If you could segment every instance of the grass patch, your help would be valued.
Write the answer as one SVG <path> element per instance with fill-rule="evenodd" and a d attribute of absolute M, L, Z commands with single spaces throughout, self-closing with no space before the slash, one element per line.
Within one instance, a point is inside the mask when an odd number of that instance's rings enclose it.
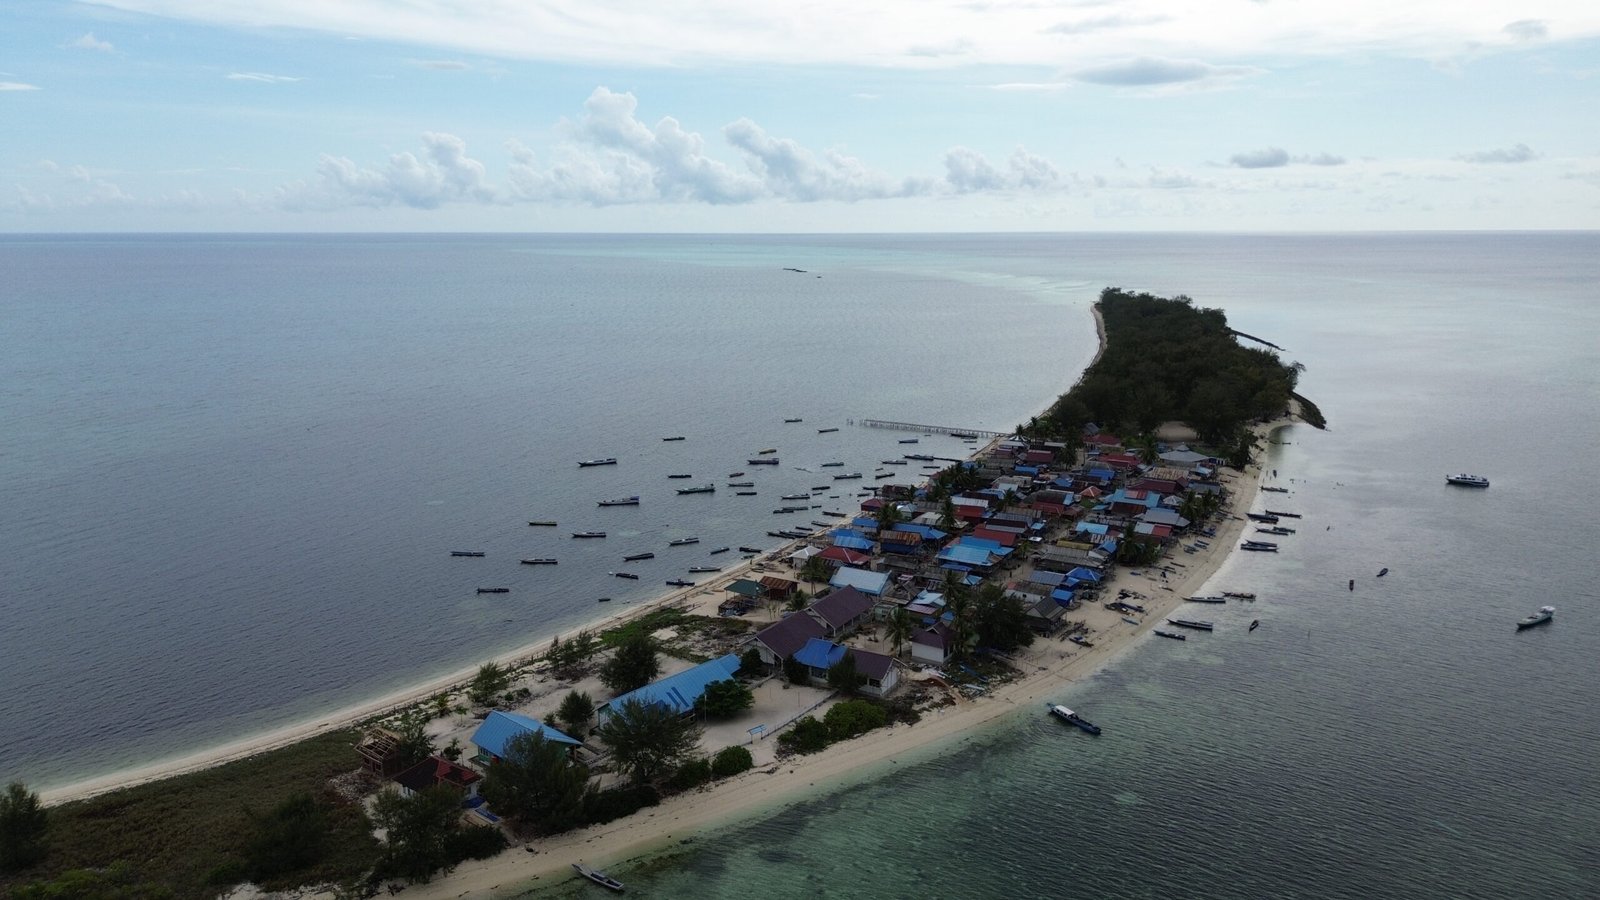
<path fill-rule="evenodd" d="M 603 647 L 614 649 L 634 635 L 651 635 L 665 629 L 676 629 L 676 637 L 656 643 L 660 652 L 691 662 L 700 663 L 713 658 L 694 645 L 698 641 L 713 641 L 734 637 L 750 630 L 750 623 L 730 617 L 692 615 L 672 607 L 661 607 L 632 620 L 601 632 L 600 641 Z"/>
<path fill-rule="evenodd" d="M 313 867 L 263 887 L 284 888 L 302 884 L 347 881 L 366 872 L 376 860 L 379 850 L 361 808 L 332 794 L 327 788 L 328 779 L 356 768 L 359 761 L 352 747 L 360 735 L 344 729 L 215 768 L 131 788 L 49 809 L 48 855 L 41 864 L 27 872 L 0 878 L 0 897 L 21 884 L 54 878 L 67 870 L 106 868 L 121 860 L 130 864 L 138 880 L 166 887 L 179 899 L 213 897 L 222 885 L 210 883 L 212 876 L 237 872 L 253 831 L 246 809 L 264 814 L 295 792 L 308 792 L 332 804 L 331 829 L 322 860 Z"/>

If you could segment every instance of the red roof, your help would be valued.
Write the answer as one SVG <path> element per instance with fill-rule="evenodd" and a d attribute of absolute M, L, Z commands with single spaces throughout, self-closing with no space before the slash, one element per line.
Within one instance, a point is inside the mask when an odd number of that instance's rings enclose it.
<path fill-rule="evenodd" d="M 973 537 L 995 541 L 1005 547 L 1011 547 L 1015 545 L 1018 535 L 1014 532 L 992 529 L 980 526 L 973 530 L 971 534 Z"/>
<path fill-rule="evenodd" d="M 432 756 L 422 762 L 398 774 L 393 780 L 417 792 L 439 784 L 448 784 L 458 787 L 464 788 L 480 780 L 483 776 L 474 770 L 458 765 L 438 756 Z"/>
<path fill-rule="evenodd" d="M 1140 464 L 1140 459 L 1137 455 L 1122 453 L 1113 453 L 1109 454 L 1102 454 L 1095 458 L 1098 462 L 1118 468 L 1131 468 Z"/>
<path fill-rule="evenodd" d="M 1086 444 L 1106 446 L 1120 446 L 1121 442 L 1118 437 L 1106 433 L 1102 433 L 1087 437 L 1083 440 Z"/>
<path fill-rule="evenodd" d="M 872 557 L 868 554 L 853 551 L 843 547 L 832 546 L 815 555 L 825 560 L 852 566 L 859 566 L 870 562 Z"/>
<path fill-rule="evenodd" d="M 1024 456 L 1024 460 L 1029 463 L 1048 463 L 1054 461 L 1054 455 L 1051 451 L 1045 450 L 1029 450 Z"/>

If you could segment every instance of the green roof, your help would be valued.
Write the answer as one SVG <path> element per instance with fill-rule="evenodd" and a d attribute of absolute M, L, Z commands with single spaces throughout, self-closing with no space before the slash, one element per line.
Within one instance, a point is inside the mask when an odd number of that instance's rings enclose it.
<path fill-rule="evenodd" d="M 739 579 L 726 586 L 725 590 L 747 597 L 759 597 L 765 592 L 765 588 L 759 583 L 746 579 Z"/>

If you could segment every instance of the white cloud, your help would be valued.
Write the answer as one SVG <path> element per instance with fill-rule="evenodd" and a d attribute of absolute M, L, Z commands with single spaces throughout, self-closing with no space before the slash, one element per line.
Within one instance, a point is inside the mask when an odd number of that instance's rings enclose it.
<path fill-rule="evenodd" d="M 0 92 L 9 92 L 32 91 L 41 90 L 35 85 L 17 82 L 0 81 Z"/>
<path fill-rule="evenodd" d="M 299 182 L 280 189 L 275 197 L 281 206 L 297 210 L 331 208 L 348 205 L 369 206 L 401 205 L 430 210 L 452 201 L 490 202 L 496 198 L 496 190 L 487 182 L 485 167 L 466 153 L 465 142 L 454 135 L 430 132 L 423 135 L 424 150 L 420 157 L 409 152 L 395 153 L 383 169 L 363 168 L 347 158 L 324 154 L 317 168 L 317 178 L 313 183 Z"/>
<path fill-rule="evenodd" d="M 774 138 L 749 119 L 742 118 L 723 128 L 724 139 L 747 156 L 747 164 L 772 196 L 799 201 L 836 200 L 850 201 L 912 196 L 928 192 L 929 184 L 914 179 L 896 180 L 886 175 L 871 171 L 858 159 L 835 152 L 826 152 L 824 161 L 791 139 Z"/>
<path fill-rule="evenodd" d="M 1289 154 L 1284 149 L 1276 147 L 1270 147 L 1264 149 L 1233 154 L 1229 159 L 1230 165 L 1241 168 L 1252 169 L 1281 167 L 1287 165 L 1290 160 Z"/>
<path fill-rule="evenodd" d="M 1111 86 L 1146 87 L 1233 79 L 1261 74 L 1265 71 L 1256 67 L 1232 65 L 1219 66 L 1193 59 L 1170 59 L 1147 56 L 1141 56 L 1082 68 L 1068 74 L 1078 81 Z"/>
<path fill-rule="evenodd" d="M 1328 167 L 1345 165 L 1347 161 L 1344 156 L 1323 152 L 1315 154 L 1295 157 L 1294 162 L 1317 166 L 1324 166 Z"/>
<path fill-rule="evenodd" d="M 108 41 L 97 39 L 93 33 L 89 32 L 82 35 L 67 44 L 68 47 L 109 53 L 114 51 L 114 46 Z"/>
<path fill-rule="evenodd" d="M 1071 85 L 1065 82 L 1009 82 L 990 85 L 991 90 L 1006 92 L 1025 92 L 1048 93 L 1059 92 L 1069 89 Z"/>
<path fill-rule="evenodd" d="M 1020 190 L 1046 190 L 1056 187 L 1061 181 L 1061 174 L 1052 163 L 1019 147 L 1008 160 L 1003 170 L 993 164 L 980 152 L 964 147 L 956 147 L 947 152 L 944 159 L 946 184 L 957 193 Z"/>
<path fill-rule="evenodd" d="M 234 72 L 224 76 L 229 80 L 268 83 L 290 83 L 302 81 L 303 77 L 298 77 L 252 72 Z"/>
<path fill-rule="evenodd" d="M 1513 6 L 1501 0 L 1410 0 L 1399 8 L 1391 0 L 1231 5 L 1224 14 L 1214 3 L 1177 4 L 1167 0 L 1122 0 L 1102 15 L 1081 11 L 1065 21 L 1061 4 L 1046 2 L 971 2 L 967 0 L 807 0 L 799 5 L 750 3 L 746 0 L 688 0 L 666 5 L 604 0 L 583 4 L 483 2 L 476 0 L 339 0 L 90 0 L 103 5 L 172 18 L 255 29 L 276 27 L 387 41 L 497 57 L 637 66 L 667 66 L 706 62 L 930 68 L 977 64 L 1060 66 L 1066 57 L 1082 68 L 1142 55 L 1230 60 L 1360 54 L 1430 59 L 1452 56 L 1467 48 L 1513 48 L 1537 30 L 1527 25 L 1507 32 L 1507 21 L 1556 23 L 1559 40 L 1576 41 L 1600 35 L 1600 6 L 1586 0 L 1525 0 Z"/>
<path fill-rule="evenodd" d="M 1536 19 L 1523 19 L 1509 23 L 1503 27 L 1502 31 L 1513 39 L 1519 41 L 1535 41 L 1542 40 L 1548 37 L 1548 27 L 1546 22 Z"/>
<path fill-rule="evenodd" d="M 1474 164 L 1511 164 L 1527 162 L 1538 158 L 1538 154 L 1527 145 L 1519 143 L 1510 147 L 1465 153 L 1457 156 L 1456 159 Z"/>

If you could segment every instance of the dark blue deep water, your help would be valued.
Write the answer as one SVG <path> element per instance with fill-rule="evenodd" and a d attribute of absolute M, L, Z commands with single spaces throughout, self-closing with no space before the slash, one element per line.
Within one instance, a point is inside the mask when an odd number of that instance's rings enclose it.
<path fill-rule="evenodd" d="M 713 545 L 754 541 L 772 522 L 770 497 L 674 497 L 666 473 L 727 476 L 757 447 L 780 446 L 782 471 L 762 474 L 762 495 L 814 482 L 802 468 L 838 458 L 859 469 L 894 454 L 894 434 L 846 424 L 865 416 L 1005 429 L 1036 411 L 1074 379 L 1094 350 L 1087 305 L 1105 284 L 1179 294 L 1226 309 L 1234 326 L 1287 346 L 1333 428 L 1286 430 L 1271 462 L 1294 493 L 1271 497 L 1306 517 L 1281 554 L 1232 559 L 1213 584 L 1261 594 L 1255 605 L 1219 607 L 1217 633 L 1141 646 L 1063 698 L 1106 728 L 1097 741 L 1024 713 L 966 742 L 709 835 L 669 862 L 619 870 L 636 895 L 721 897 L 1600 897 L 1600 593 L 1595 586 L 1595 455 L 1600 432 L 1600 235 L 1225 236 L 135 238 L 0 239 L 0 775 L 46 786 L 303 719 L 519 645 L 591 617 L 599 593 L 639 601 L 603 575 L 622 551 L 693 532 Z M 1546 602 L 1559 607 L 1554 624 L 1516 635 L 1511 623 Z M 1488 474 L 1489 491 L 1446 488 L 1445 472 Z M 610 529 L 605 548 L 562 539 L 569 527 Z M 522 555 L 560 555 L 559 571 L 517 571 Z M 595 499 L 642 493 L 639 510 L 595 510 Z M 612 454 L 622 466 L 579 472 L 575 460 Z M 560 535 L 529 533 L 527 518 L 561 519 Z M 490 581 L 515 588 L 500 599 L 472 593 Z M 448 559 L 460 547 L 489 551 L 485 560 Z"/>

